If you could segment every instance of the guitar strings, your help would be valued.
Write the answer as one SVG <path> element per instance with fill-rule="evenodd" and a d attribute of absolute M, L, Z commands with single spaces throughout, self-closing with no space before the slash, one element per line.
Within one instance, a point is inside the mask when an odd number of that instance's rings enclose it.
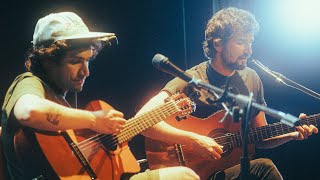
<path fill-rule="evenodd" d="M 89 147 L 92 147 L 89 149 L 87 145 L 85 148 L 81 148 L 82 151 L 84 151 L 84 153 L 88 153 L 85 151 L 91 150 L 89 151 L 93 150 L 97 150 L 95 149 L 102 147 L 100 146 L 106 142 L 106 141 L 110 141 L 106 143 L 110 144 L 108 145 L 112 147 L 118 144 L 118 140 L 115 138 L 108 139 L 104 138 L 100 138 L 103 140 L 100 140 L 100 143 L 96 143 L 95 145 Z M 135 121 L 132 123 L 136 123 Z M 91 152 L 90 156 L 92 154 Z M 111 139 L 111 144 L 110 142 Z M 153 124 L 155 124 L 154 122 Z M 95 153 L 94 151 L 93 153 Z M 174 107 L 173 108 L 174 110 Z"/>
<path fill-rule="evenodd" d="M 89 141 L 90 142 L 91 142 L 96 140 L 102 137 L 98 137 L 100 136 L 104 136 L 107 134 L 101 134 L 102 133 L 97 134 L 96 136 L 94 136 L 82 141 L 83 142 L 78 143 L 79 147 L 80 146 L 84 145 L 82 146 L 88 145 L 85 143 Z M 135 119 L 133 118 L 131 119 L 129 119 L 126 124 L 125 126 L 126 126 L 130 127 L 132 123 L 135 123 L 132 121 L 131 120 Z M 115 136 L 117 134 L 108 134 L 108 135 L 113 136 L 111 135 Z M 169 105 L 169 103 L 165 104 L 168 105 Z M 142 116 L 145 114 L 140 115 Z"/>
<path fill-rule="evenodd" d="M 115 146 L 117 143 L 118 145 L 118 139 L 122 140 L 120 139 L 126 138 L 126 136 L 130 135 L 131 132 L 129 131 L 128 133 L 124 133 L 109 135 L 100 135 L 102 134 L 90 139 L 92 140 L 94 139 L 95 141 L 99 140 L 99 143 L 95 142 L 88 142 L 82 143 L 79 145 L 79 149 L 83 150 L 81 151 L 86 151 L 89 147 L 91 151 L 92 150 L 90 147 L 94 148 L 93 149 L 93 150 L 102 144 L 105 143 L 110 144 L 108 145 L 112 147 Z M 136 121 L 132 119 L 128 121 L 125 126 L 125 129 L 129 129 L 129 130 L 133 129 L 130 127 L 136 126 L 136 124 L 143 123 L 149 125 L 153 125 L 157 122 L 149 121 L 151 120 L 146 120 L 146 117 L 150 116 L 150 114 L 146 112 L 137 118 L 143 119 L 139 121 Z M 165 105 L 159 108 L 155 109 L 155 111 L 159 111 L 162 112 L 164 111 L 160 109 L 162 108 L 166 108 L 167 114 L 168 112 L 170 113 L 167 115 L 166 115 L 162 113 L 164 116 L 170 116 L 170 114 L 172 114 L 174 114 L 169 111 L 175 110 L 176 112 L 178 107 L 170 105 L 170 103 L 166 103 Z M 156 115 L 153 114 L 154 117 L 158 119 L 163 119 L 160 114 L 156 114 Z M 138 127 L 139 131 L 147 129 L 145 128 L 147 127 L 142 127 L 145 129 L 141 129 Z M 138 134 L 137 132 L 134 132 L 132 133 Z M 170 106 L 169 107 L 169 108 L 166 107 Z"/>
<path fill-rule="evenodd" d="M 125 129 L 130 129 L 133 125 L 134 127 L 136 123 L 137 125 L 137 121 L 133 121 L 131 118 L 130 121 L 129 119 L 125 126 Z M 103 137 L 96 136 L 88 140 L 92 141 L 98 139 L 100 139 L 105 136 L 116 136 L 120 134 L 112 134 L 113 135 L 107 134 L 109 135 L 103 134 L 99 134 Z M 88 141 L 83 141 L 78 144 L 80 146 L 78 147 L 83 147 L 88 145 L 91 142 L 85 143 Z M 142 118 L 146 115 L 144 114 L 140 116 L 138 117 L 141 118 Z M 121 131 L 120 133 L 121 136 Z M 126 135 L 128 134 L 123 134 Z M 129 131 L 128 133 L 130 133 Z"/>

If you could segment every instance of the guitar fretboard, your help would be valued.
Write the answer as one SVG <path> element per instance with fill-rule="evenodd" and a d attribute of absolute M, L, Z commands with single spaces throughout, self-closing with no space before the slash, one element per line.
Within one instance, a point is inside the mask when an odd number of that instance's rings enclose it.
<path fill-rule="evenodd" d="M 136 117 L 129 119 L 124 128 L 120 133 L 120 134 L 116 135 L 117 138 L 119 143 L 122 143 L 127 141 L 134 137 L 136 135 L 142 132 L 148 128 L 154 125 L 170 116 L 179 111 L 179 109 L 176 104 L 172 101 L 170 101 L 160 106 L 159 107 L 148 112 L 146 112 Z"/>
<path fill-rule="evenodd" d="M 270 138 L 296 131 L 296 127 L 291 127 L 287 125 L 280 122 L 276 123 L 275 123 L 260 127 L 250 128 L 248 134 L 248 143 L 252 144 L 253 143 L 257 143 Z M 230 145 L 228 146 L 232 148 L 239 147 L 242 145 L 242 140 L 241 133 L 239 132 L 234 132 L 230 133 L 227 133 L 222 136 L 218 137 L 215 137 L 214 140 L 219 144 Z M 314 115 L 308 116 L 308 117 L 299 121 L 301 124 L 318 126 L 319 123 L 320 125 L 320 114 L 316 114 Z"/>

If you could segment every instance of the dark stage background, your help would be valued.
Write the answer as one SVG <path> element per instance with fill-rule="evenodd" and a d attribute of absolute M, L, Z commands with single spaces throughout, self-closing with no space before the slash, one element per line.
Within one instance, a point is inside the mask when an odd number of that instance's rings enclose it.
<path fill-rule="evenodd" d="M 275 9 L 285 9 L 286 5 L 271 1 L 249 1 L 175 0 L 151 0 L 131 1 L 120 0 L 116 1 L 104 0 L 98 1 L 9 1 L 1 5 L 1 44 L 0 99 L 2 105 L 7 88 L 16 76 L 24 71 L 24 60 L 25 52 L 31 44 L 33 31 L 38 19 L 52 12 L 73 11 L 80 15 L 92 31 L 104 31 L 116 33 L 120 44 L 105 49 L 91 65 L 91 75 L 87 80 L 84 91 L 78 95 L 80 108 L 93 99 L 102 99 L 124 113 L 126 118 L 134 116 L 144 103 L 161 89 L 172 77 L 157 70 L 151 64 L 152 57 L 157 53 L 161 53 L 170 58 L 172 62 L 184 69 L 199 63 L 205 59 L 202 50 L 202 44 L 206 22 L 216 10 L 230 5 L 246 9 L 254 13 L 262 26 L 254 44 L 252 57 L 258 58 L 265 65 L 314 90 L 319 92 L 320 83 L 318 79 L 320 54 L 317 50 L 319 46 L 319 34 L 307 39 L 294 33 L 290 30 L 283 29 L 279 21 L 281 14 L 276 14 Z M 304 141 L 293 141 L 276 148 L 269 150 L 259 151 L 257 155 L 271 158 L 275 163 L 283 175 L 285 179 L 316 179 L 320 178 L 319 172 L 318 174 L 320 155 L 319 135 L 315 135 Z M 320 111 L 320 101 L 310 97 L 296 90 L 278 84 L 268 76 L 257 70 L 264 84 L 266 101 L 270 107 L 298 116 L 300 112 L 315 114 Z M 129 143 L 137 159 L 144 158 L 143 149 L 143 136 L 138 136 Z M 269 124 L 276 121 L 268 117 Z M 70 94 L 68 98 L 72 101 L 73 94 Z"/>

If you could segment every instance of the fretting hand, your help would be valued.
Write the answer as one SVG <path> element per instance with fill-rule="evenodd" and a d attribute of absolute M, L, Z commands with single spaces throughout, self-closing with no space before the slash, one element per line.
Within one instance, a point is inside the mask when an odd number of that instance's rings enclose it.
<path fill-rule="evenodd" d="M 313 125 L 308 125 L 302 124 L 304 125 L 298 126 L 296 127 L 297 131 L 292 133 L 293 136 L 295 140 L 302 140 L 306 139 L 314 133 L 317 134 L 318 132 L 318 128 Z M 300 119 L 303 119 L 307 117 L 306 114 L 302 113 L 299 116 Z"/>

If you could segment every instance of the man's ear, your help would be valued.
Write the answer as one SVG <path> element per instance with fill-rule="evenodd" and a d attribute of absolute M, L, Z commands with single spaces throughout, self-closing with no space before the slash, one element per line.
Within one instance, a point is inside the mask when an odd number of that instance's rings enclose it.
<path fill-rule="evenodd" d="M 218 38 L 213 40 L 213 45 L 217 52 L 221 52 L 222 50 L 223 44 L 222 39 Z"/>

